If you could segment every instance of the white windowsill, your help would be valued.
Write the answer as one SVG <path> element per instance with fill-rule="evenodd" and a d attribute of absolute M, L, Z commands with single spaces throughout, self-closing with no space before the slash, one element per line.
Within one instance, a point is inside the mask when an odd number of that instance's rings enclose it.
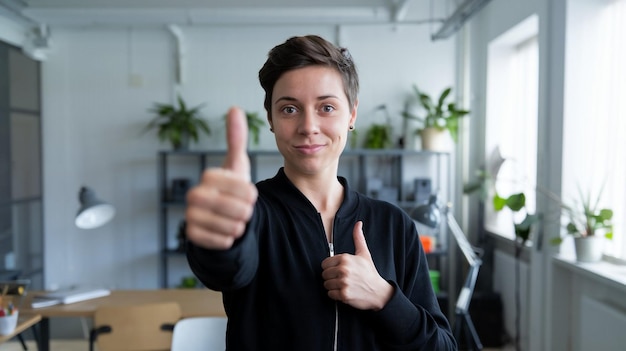
<path fill-rule="evenodd" d="M 601 283 L 612 287 L 621 290 L 626 293 L 626 265 L 617 264 L 605 261 L 605 260 L 593 263 L 578 263 L 574 257 L 570 256 L 559 255 L 553 257 L 553 261 L 558 265 L 569 270 L 574 273 L 579 274 L 587 278 L 592 279 Z"/>

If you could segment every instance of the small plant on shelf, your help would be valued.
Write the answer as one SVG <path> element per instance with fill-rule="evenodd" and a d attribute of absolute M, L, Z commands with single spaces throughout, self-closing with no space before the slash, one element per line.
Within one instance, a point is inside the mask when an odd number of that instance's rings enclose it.
<path fill-rule="evenodd" d="M 245 111 L 248 126 L 251 136 L 251 141 L 254 145 L 258 145 L 260 141 L 260 133 L 261 129 L 265 124 L 265 120 L 259 117 L 257 112 L 253 112 Z"/>
<path fill-rule="evenodd" d="M 390 117 L 386 105 L 380 105 L 376 108 L 376 112 L 381 110 L 385 112 L 386 124 L 372 124 L 367 130 L 365 136 L 364 144 L 364 148 L 371 149 L 384 149 L 389 148 L 393 145 L 392 130 L 390 123 Z"/>
<path fill-rule="evenodd" d="M 448 132 L 454 144 L 458 141 L 458 129 L 460 119 L 471 112 L 457 107 L 455 102 L 446 102 L 452 90 L 451 86 L 445 89 L 436 101 L 432 99 L 429 95 L 419 90 L 417 85 L 413 85 L 413 91 L 419 103 L 425 112 L 425 116 L 418 116 L 410 111 L 411 105 L 407 100 L 402 116 L 407 119 L 417 120 L 423 125 L 414 131 L 422 137 L 423 149 L 442 150 L 448 149 L 442 141 L 443 133 Z"/>
<path fill-rule="evenodd" d="M 189 109 L 181 96 L 177 96 L 177 105 L 173 104 L 156 103 L 149 111 L 156 115 L 145 128 L 145 131 L 156 128 L 158 132 L 158 136 L 161 141 L 169 141 L 175 150 L 182 150 L 187 149 L 190 139 L 197 143 L 200 133 L 211 134 L 211 129 L 205 120 L 200 117 L 200 113 L 201 105 Z"/>
<path fill-rule="evenodd" d="M 260 141 L 260 135 L 261 129 L 265 124 L 265 120 L 259 117 L 258 112 L 245 111 L 245 114 L 249 132 L 250 134 L 249 138 L 250 142 L 254 145 L 258 145 Z M 224 114 L 223 117 L 224 121 L 226 121 L 228 114 Z"/>

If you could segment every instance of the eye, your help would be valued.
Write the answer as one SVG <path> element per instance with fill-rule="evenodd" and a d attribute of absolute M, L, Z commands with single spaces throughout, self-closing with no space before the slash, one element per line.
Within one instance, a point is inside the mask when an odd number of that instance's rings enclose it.
<path fill-rule="evenodd" d="M 334 106 L 330 105 L 323 105 L 322 107 L 322 111 L 326 113 L 330 113 L 334 111 L 335 110 Z"/>
<path fill-rule="evenodd" d="M 294 114 L 298 111 L 297 110 L 294 106 L 286 106 L 281 109 L 282 113 L 289 115 Z"/>

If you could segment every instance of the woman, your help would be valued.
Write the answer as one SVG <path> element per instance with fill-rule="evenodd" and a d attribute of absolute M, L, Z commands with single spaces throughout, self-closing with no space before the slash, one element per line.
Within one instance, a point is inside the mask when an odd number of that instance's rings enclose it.
<path fill-rule="evenodd" d="M 264 105 L 277 146 L 284 159 L 284 165 L 273 178 L 254 184 L 250 183 L 250 163 L 246 153 L 247 129 L 243 113 L 235 107 L 228 112 L 228 152 L 222 168 L 206 170 L 199 185 L 188 192 L 187 235 L 190 241 L 187 256 L 192 270 L 207 287 L 223 292 L 225 310 L 228 316 L 227 350 L 452 350 L 457 348 L 447 320 L 440 310 L 430 282 L 427 263 L 413 221 L 400 209 L 388 203 L 371 199 L 351 189 L 345 179 L 337 176 L 339 159 L 357 117 L 358 75 L 348 50 L 336 47 L 318 36 L 292 37 L 271 50 L 268 59 L 258 74 L 266 95 Z"/>

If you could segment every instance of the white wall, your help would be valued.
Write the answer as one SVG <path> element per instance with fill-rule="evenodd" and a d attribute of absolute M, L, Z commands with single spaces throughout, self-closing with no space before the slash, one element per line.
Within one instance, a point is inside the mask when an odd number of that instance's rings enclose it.
<path fill-rule="evenodd" d="M 552 260 L 554 275 L 554 288 L 552 294 L 552 302 L 549 307 L 553 312 L 551 344 L 545 349 L 553 351 L 581 351 L 592 350 L 602 351 L 623 350 L 626 339 L 626 302 L 624 298 L 626 291 L 626 282 L 623 266 L 616 266 L 608 263 L 590 264 L 584 264 L 576 263 L 572 256 L 565 256 Z"/>
<path fill-rule="evenodd" d="M 43 140 L 44 158 L 45 282 L 47 287 L 81 284 L 121 288 L 156 288 L 158 284 L 157 259 L 157 198 L 156 151 L 170 147 L 159 143 L 154 133 L 139 134 L 151 117 L 147 110 L 153 102 L 172 102 L 174 43 L 172 37 L 165 29 L 80 29 L 53 29 L 54 46 L 48 60 L 43 63 Z M 263 94 L 257 80 L 257 74 L 270 48 L 293 35 L 316 33 L 333 40 L 337 31 L 334 26 L 205 27 L 182 28 L 185 36 L 185 81 L 181 93 L 191 105 L 207 103 L 203 110 L 214 131 L 212 136 L 201 141 L 194 149 L 224 148 L 221 117 L 230 105 L 237 104 L 248 110 L 263 112 Z M 358 128 L 364 129 L 379 116 L 372 113 L 375 106 L 385 103 L 395 115 L 398 131 L 401 123 L 399 113 L 413 82 L 436 93 L 455 82 L 455 52 L 453 40 L 431 43 L 428 25 L 412 26 L 363 25 L 341 27 L 338 35 L 341 45 L 349 48 L 357 64 L 361 78 L 361 87 Z M 113 221 L 103 227 L 87 231 L 77 229 L 72 223 L 78 206 L 77 194 L 81 185 L 91 186 L 99 196 L 115 205 L 118 213 Z M 268 131 L 261 135 L 261 148 L 273 148 L 273 139 Z"/>

